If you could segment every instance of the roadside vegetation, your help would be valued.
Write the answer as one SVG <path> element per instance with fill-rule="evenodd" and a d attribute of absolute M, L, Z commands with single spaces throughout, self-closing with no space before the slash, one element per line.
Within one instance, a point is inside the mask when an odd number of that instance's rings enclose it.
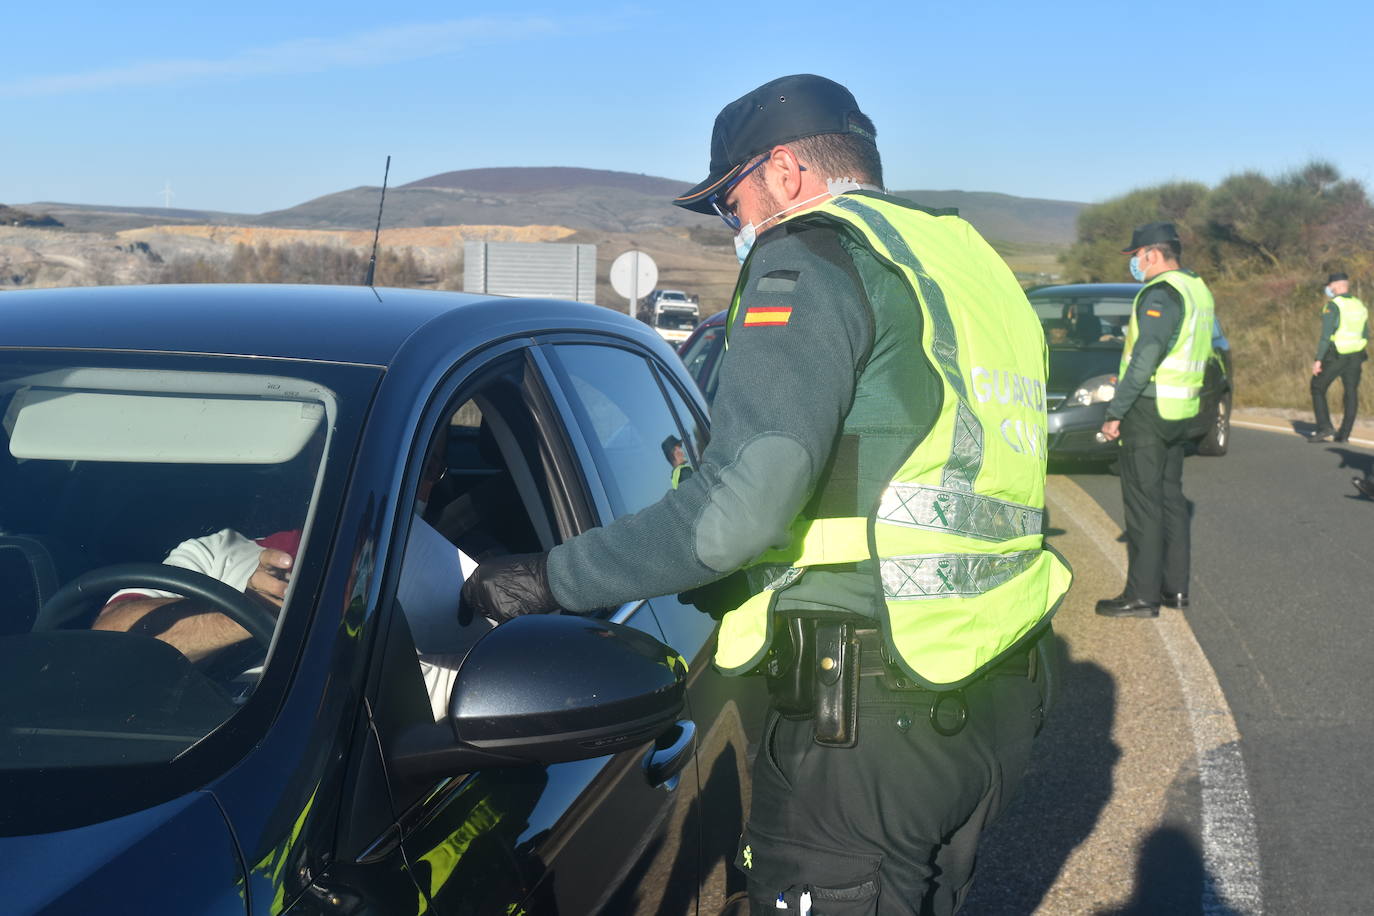
<path fill-rule="evenodd" d="M 1184 266 L 1202 275 L 1214 293 L 1218 314 L 1233 349 L 1237 405 L 1310 409 L 1309 371 L 1316 349 L 1327 274 L 1341 270 L 1351 275 L 1351 293 L 1369 303 L 1374 296 L 1374 209 L 1363 186 L 1322 161 L 1273 178 L 1252 171 L 1233 175 L 1211 188 L 1199 183 L 1177 182 L 1139 189 L 1081 211 L 1076 242 L 1063 257 L 1064 272 L 1071 282 L 1112 282 L 1129 280 L 1126 257 L 1119 252 L 1135 225 L 1164 219 L 1176 223 L 1184 246 Z M 1359 413 L 1368 416 L 1374 404 L 1366 384 Z M 1338 394 L 1331 399 L 1338 411 Z"/>
<path fill-rule="evenodd" d="M 227 259 L 193 255 L 178 255 L 164 261 L 149 280 L 155 283 L 269 283 L 359 285 L 365 280 L 371 252 L 346 247 L 294 242 L 278 245 L 263 243 L 257 245 L 237 244 Z M 376 286 L 460 289 L 462 284 L 461 260 L 450 270 L 428 270 L 408 249 L 392 250 L 384 248 L 378 250 L 374 281 Z"/>

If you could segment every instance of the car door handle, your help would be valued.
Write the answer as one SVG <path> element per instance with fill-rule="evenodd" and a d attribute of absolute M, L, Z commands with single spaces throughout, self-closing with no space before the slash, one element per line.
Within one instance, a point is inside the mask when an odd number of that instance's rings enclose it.
<path fill-rule="evenodd" d="M 645 755 L 642 765 L 649 784 L 672 790 L 676 788 L 679 774 L 694 754 L 696 725 L 692 720 L 679 720 L 657 740 Z"/>

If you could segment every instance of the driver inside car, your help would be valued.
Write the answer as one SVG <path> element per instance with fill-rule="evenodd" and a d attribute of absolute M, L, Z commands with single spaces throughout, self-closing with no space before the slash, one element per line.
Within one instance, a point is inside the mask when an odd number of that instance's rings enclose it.
<path fill-rule="evenodd" d="M 174 593 L 155 589 L 127 588 L 113 594 L 92 625 L 92 629 L 135 632 L 156 637 L 174 646 L 192 662 L 201 661 L 213 653 L 248 639 L 250 634 L 225 614 Z M 254 541 L 227 527 L 212 535 L 184 541 L 170 552 L 162 563 L 192 570 L 214 578 L 279 610 L 282 605 L 291 568 L 300 543 L 301 531 L 279 532 Z"/>
<path fill-rule="evenodd" d="M 92 625 L 92 629 L 131 632 L 155 637 L 173 646 L 191 662 L 202 662 L 235 647 L 251 647 L 249 632 L 219 610 L 199 600 L 152 588 L 125 588 L 111 596 Z M 301 539 L 301 530 L 281 531 L 253 541 L 233 529 L 226 528 L 211 535 L 185 540 L 169 553 L 162 563 L 185 568 L 218 580 L 272 607 L 274 615 L 281 609 Z M 446 716 L 449 696 L 463 653 L 423 653 L 416 654 L 436 722 Z M 443 442 L 440 438 L 426 460 L 417 494 L 415 526 L 431 527 L 422 519 L 432 491 L 444 472 Z M 447 531 L 433 537 L 455 536 Z"/>

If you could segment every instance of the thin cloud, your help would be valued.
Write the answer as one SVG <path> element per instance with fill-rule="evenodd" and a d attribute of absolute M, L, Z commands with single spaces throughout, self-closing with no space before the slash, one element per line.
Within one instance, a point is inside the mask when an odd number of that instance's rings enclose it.
<path fill-rule="evenodd" d="M 521 40 L 560 33 L 560 25 L 551 19 L 535 17 L 478 17 L 382 29 L 339 38 L 307 38 L 249 50 L 218 59 L 172 59 L 147 61 L 116 68 L 0 82 L 0 98 L 36 97 L 183 83 L 213 78 L 238 78 L 368 67 L 447 54 L 474 44 Z"/>

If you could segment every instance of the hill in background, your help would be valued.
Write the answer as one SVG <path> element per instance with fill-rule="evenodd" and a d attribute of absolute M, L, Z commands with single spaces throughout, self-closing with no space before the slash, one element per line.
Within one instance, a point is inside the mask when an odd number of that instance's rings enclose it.
<path fill-rule="evenodd" d="M 429 188 L 456 189 L 503 194 L 557 191 L 580 187 L 602 187 L 634 192 L 662 198 L 671 198 L 691 187 L 689 183 L 641 174 L 571 167 L 507 167 L 475 169 L 446 172 L 399 186 L 403 188 Z"/>
<path fill-rule="evenodd" d="M 1039 244 L 1066 248 L 1076 240 L 1078 213 L 1087 205 L 1077 202 L 1018 197 L 1002 193 L 949 190 L 893 191 L 896 196 L 904 197 L 929 208 L 955 208 L 988 239 L 1019 244 Z"/>
<path fill-rule="evenodd" d="M 670 204 L 673 197 L 689 187 L 689 183 L 655 176 L 581 168 L 478 168 L 443 173 L 388 189 L 383 222 L 384 227 L 488 225 L 557 225 L 579 230 L 626 233 L 657 229 L 718 227 L 717 219 L 685 211 Z M 228 225 L 307 229 L 347 230 L 370 229 L 375 225 L 380 187 L 359 187 L 325 195 L 282 210 L 253 215 L 210 211 L 40 203 L 25 207 L 52 215 L 71 229 L 109 232 L 160 225 Z M 912 190 L 893 193 L 932 208 L 955 207 L 988 238 L 1008 243 L 1064 248 L 1073 242 L 1080 203 L 1019 197 L 989 192 Z"/>
<path fill-rule="evenodd" d="M 37 202 L 23 207 L 55 218 L 65 227 L 74 231 L 112 233 L 132 229 L 169 225 L 256 225 L 257 216 L 246 214 L 170 208 L 93 205 L 52 202 Z"/>
<path fill-rule="evenodd" d="M 381 248 L 402 260 L 405 269 L 390 280 L 380 271 L 378 281 L 461 289 L 463 240 L 561 239 L 598 245 L 598 302 L 620 306 L 605 279 L 611 258 L 634 247 L 651 253 L 659 264 L 662 286 L 690 290 L 702 296 L 703 312 L 725 306 L 737 272 L 731 236 L 717 218 L 682 210 L 670 202 L 690 184 L 656 176 L 593 169 L 561 168 L 490 168 L 447 172 L 387 189 Z M 369 253 L 381 188 L 360 187 L 325 195 L 282 210 L 255 215 L 217 211 L 47 203 L 25 205 L 22 210 L 53 218 L 66 228 L 43 231 L 9 224 L 0 230 L 0 287 L 197 280 L 242 281 L 237 271 L 256 262 L 254 278 L 275 277 L 263 267 L 277 254 L 293 264 L 313 266 L 294 282 L 319 281 L 318 264 L 334 264 L 330 282 L 351 282 L 350 252 Z M 894 193 L 931 208 L 955 207 L 989 238 L 1025 283 L 1042 282 L 1058 271 L 1058 255 L 1073 242 L 1080 204 L 984 192 L 913 190 Z M 252 259 L 244 259 L 243 245 L 253 248 Z"/>

